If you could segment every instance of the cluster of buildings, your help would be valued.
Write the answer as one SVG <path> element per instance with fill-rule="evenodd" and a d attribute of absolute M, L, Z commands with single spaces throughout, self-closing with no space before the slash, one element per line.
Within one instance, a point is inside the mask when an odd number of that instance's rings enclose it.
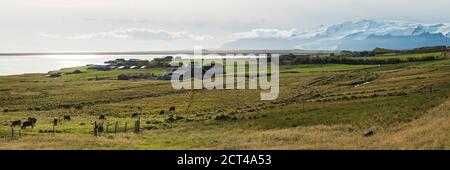
<path fill-rule="evenodd" d="M 130 59 L 128 60 L 124 59 L 120 59 L 110 60 L 103 63 L 105 64 L 91 64 L 87 65 L 90 69 L 103 70 L 110 70 L 133 69 L 139 69 L 160 68 L 166 68 L 170 70 L 165 73 L 161 75 L 147 74 L 123 74 L 118 76 L 118 80 L 141 79 L 151 79 L 166 80 L 170 80 L 174 72 L 177 68 L 170 65 L 173 58 L 170 56 L 162 58 L 156 58 L 151 61 L 147 60 L 135 59 Z M 184 74 L 193 74 L 195 69 L 200 69 L 203 75 L 217 63 L 209 66 L 205 66 L 200 63 L 193 62 L 189 63 L 195 67 L 191 67 L 191 70 L 186 70 Z"/>
<path fill-rule="evenodd" d="M 146 69 L 148 68 L 150 64 L 149 60 L 133 59 L 126 60 L 124 59 L 114 59 L 116 60 L 111 60 L 104 62 L 106 64 L 91 64 L 87 65 L 90 69 L 105 70 L 112 70 L 131 69 Z"/>

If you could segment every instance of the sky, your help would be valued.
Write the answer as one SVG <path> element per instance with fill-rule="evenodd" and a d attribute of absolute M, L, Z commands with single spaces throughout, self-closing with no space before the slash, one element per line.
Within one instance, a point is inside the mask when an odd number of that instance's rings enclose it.
<path fill-rule="evenodd" d="M 317 28 L 323 25 L 330 25 L 346 21 L 366 19 L 385 20 L 396 20 L 425 23 L 450 23 L 449 12 L 450 1 L 446 0 L 301 0 L 0 0 L 0 52 L 33 52 L 56 51 L 135 51 L 192 49 L 199 45 L 209 49 L 219 48 L 222 44 L 236 39 L 248 32 L 260 29 L 274 29 L 281 33 L 294 29 L 304 30 Z"/>

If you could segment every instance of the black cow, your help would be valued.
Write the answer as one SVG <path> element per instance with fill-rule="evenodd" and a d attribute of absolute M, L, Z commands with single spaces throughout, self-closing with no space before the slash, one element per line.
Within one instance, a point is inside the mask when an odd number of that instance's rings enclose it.
<path fill-rule="evenodd" d="M 101 120 L 106 120 L 106 116 L 104 115 L 100 115 L 99 118 Z"/>
<path fill-rule="evenodd" d="M 134 113 L 133 113 L 131 117 L 134 118 L 139 116 L 140 114 L 136 112 Z"/>
<path fill-rule="evenodd" d="M 370 137 L 376 134 L 375 133 L 374 131 L 371 131 L 367 132 L 365 135 L 364 133 L 364 137 Z"/>
<path fill-rule="evenodd" d="M 70 121 L 71 120 L 71 116 L 67 115 L 65 115 L 64 118 L 64 120 Z"/>
<path fill-rule="evenodd" d="M 172 112 L 172 111 L 175 112 L 175 106 L 171 106 L 173 107 L 170 107 L 169 111 Z"/>
<path fill-rule="evenodd" d="M 52 122 L 54 126 L 57 126 L 59 122 L 59 119 L 56 117 L 55 116 Z"/>
<path fill-rule="evenodd" d="M 34 127 L 34 126 L 33 122 L 28 120 L 28 121 L 23 122 L 22 127 L 21 125 L 21 129 L 26 129 L 26 127 L 31 126 L 33 129 Z"/>
<path fill-rule="evenodd" d="M 163 111 L 162 109 L 160 112 L 160 115 L 164 115 L 165 113 L 164 109 Z"/>
<path fill-rule="evenodd" d="M 11 128 L 17 126 L 21 126 L 22 123 L 21 120 L 15 120 L 17 121 L 12 121 L 11 126 Z"/>
<path fill-rule="evenodd" d="M 28 120 L 29 121 L 33 124 L 34 127 L 37 122 L 37 119 L 33 117 L 29 117 Z"/>

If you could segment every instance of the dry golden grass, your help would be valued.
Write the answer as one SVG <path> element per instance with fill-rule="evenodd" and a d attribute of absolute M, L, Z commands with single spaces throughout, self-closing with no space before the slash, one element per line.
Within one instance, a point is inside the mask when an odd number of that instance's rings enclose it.
<path fill-rule="evenodd" d="M 419 119 L 409 123 L 403 124 L 388 130 L 386 134 L 381 133 L 380 136 L 376 136 L 378 148 L 387 148 L 410 149 L 450 149 L 450 100 L 432 109 L 428 111 L 427 115 Z"/>

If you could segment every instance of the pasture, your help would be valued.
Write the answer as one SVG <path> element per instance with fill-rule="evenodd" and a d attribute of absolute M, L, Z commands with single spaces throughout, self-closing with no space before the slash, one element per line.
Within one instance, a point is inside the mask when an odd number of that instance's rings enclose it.
<path fill-rule="evenodd" d="M 78 69 L 84 73 L 64 75 L 60 78 L 48 78 L 43 74 L 31 74 L 0 77 L 0 149 L 450 149 L 450 115 L 448 111 L 450 107 L 450 60 L 435 60 L 437 61 L 418 62 L 387 65 L 348 65 L 334 64 L 312 65 L 292 65 L 280 67 L 280 95 L 275 101 L 259 101 L 260 90 L 174 90 L 169 81 L 157 80 L 117 80 L 117 75 L 125 73 L 164 73 L 163 69 L 106 71 L 87 70 L 83 68 L 75 68 L 62 70 L 68 72 Z M 23 129 L 19 137 L 17 133 L 20 128 L 15 127 L 16 137 L 11 137 L 11 120 L 25 120 L 29 117 L 37 118 L 36 127 Z M 97 136 L 93 135 L 94 122 L 102 123 L 107 130 Z M 138 118 L 131 115 L 137 112 L 140 116 L 140 133 L 133 133 L 133 129 Z M 61 120 L 57 126 L 53 126 L 52 120 L 56 117 Z M 97 76 L 111 78 L 103 80 L 91 80 Z M 375 132 L 372 137 L 363 136 L 370 131 Z M 71 120 L 63 120 L 64 115 L 70 115 Z M 105 115 L 107 120 L 100 120 L 99 115 Z M 175 107 L 175 111 L 170 111 L 170 107 Z"/>

